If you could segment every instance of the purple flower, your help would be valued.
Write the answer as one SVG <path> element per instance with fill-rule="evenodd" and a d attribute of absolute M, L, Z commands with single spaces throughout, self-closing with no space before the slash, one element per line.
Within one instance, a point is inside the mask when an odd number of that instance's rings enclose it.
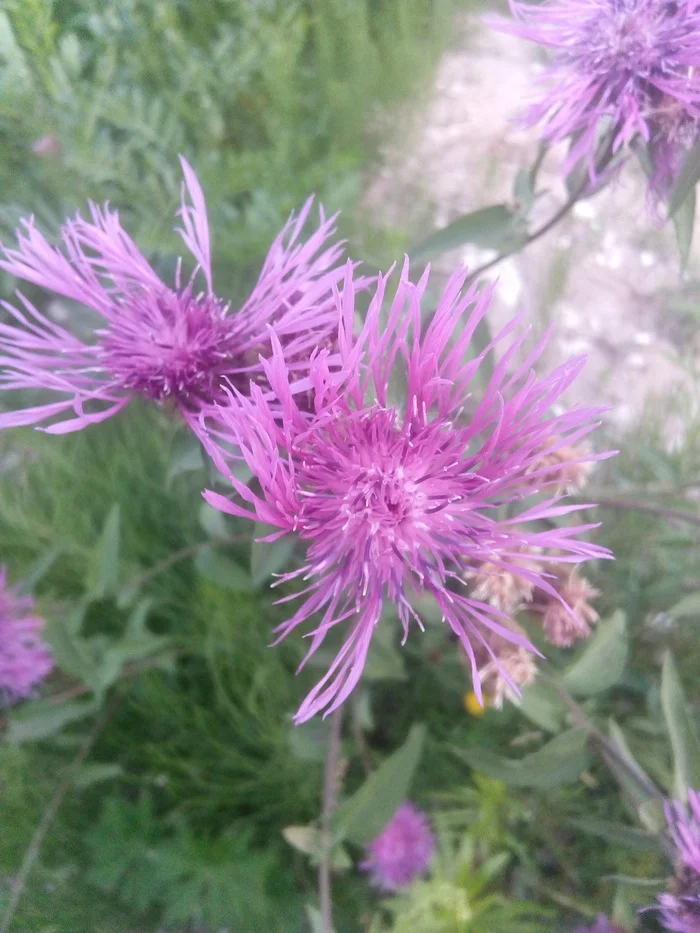
<path fill-rule="evenodd" d="M 40 635 L 45 620 L 32 614 L 34 602 L 30 596 L 22 596 L 6 585 L 6 568 L 0 565 L 0 697 L 7 703 L 30 696 L 34 687 L 50 673 L 54 665 L 53 659 L 48 647 Z"/>
<path fill-rule="evenodd" d="M 324 677 L 303 702 L 295 718 L 301 723 L 321 711 L 331 712 L 344 702 L 359 680 L 374 631 L 386 602 L 394 604 L 407 639 L 411 621 L 424 628 L 411 600 L 422 593 L 434 599 L 448 627 L 458 636 L 470 660 L 475 692 L 481 698 L 476 647 L 498 662 L 485 634 L 533 649 L 522 634 L 510 630 L 505 612 L 466 591 L 468 577 L 488 561 L 495 568 L 521 576 L 560 599 L 542 571 L 517 561 L 523 550 L 555 549 L 558 564 L 611 556 L 605 549 L 576 539 L 579 534 L 595 526 L 552 523 L 585 505 L 560 505 L 560 496 L 548 494 L 559 483 L 558 468 L 548 463 L 532 468 L 555 434 L 561 444 L 572 444 L 591 432 L 602 409 L 574 409 L 555 416 L 550 409 L 584 365 L 581 357 L 538 379 L 530 368 L 545 347 L 546 337 L 521 364 L 508 371 L 527 334 L 519 318 L 506 325 L 487 347 L 469 358 L 471 338 L 489 306 L 492 288 L 465 287 L 466 269 L 452 275 L 425 330 L 420 306 L 429 275 L 412 285 L 406 261 L 390 308 L 382 310 L 389 275 L 380 277 L 360 334 L 353 337 L 356 286 L 349 263 L 339 304 L 338 371 L 330 370 L 328 350 L 316 351 L 310 363 L 311 409 L 302 410 L 291 392 L 291 381 L 280 345 L 273 335 L 274 354 L 262 363 L 279 409 L 254 385 L 249 398 L 233 392 L 230 405 L 218 412 L 217 434 L 236 446 L 259 482 L 260 494 L 232 476 L 224 449 L 204 439 L 216 464 L 229 478 L 243 503 L 208 490 L 205 499 L 221 511 L 271 524 L 277 529 L 266 541 L 295 532 L 308 549 L 302 567 L 281 576 L 280 583 L 302 578 L 304 602 L 277 630 L 280 640 L 319 612 L 320 620 L 311 633 L 306 661 L 337 626 L 347 627 L 346 641 Z M 498 346 L 502 353 L 479 396 L 476 383 L 482 361 Z"/>
<path fill-rule="evenodd" d="M 688 793 L 688 807 L 677 801 L 669 802 L 665 807 L 667 821 L 676 850 L 678 863 L 676 873 L 670 892 L 658 896 L 661 913 L 661 923 L 665 929 L 674 933 L 700 933 L 700 792 L 691 789 Z"/>
<path fill-rule="evenodd" d="M 183 283 L 179 262 L 173 288 L 165 285 L 121 226 L 117 212 L 91 205 L 91 223 L 78 215 L 62 227 L 62 248 L 50 245 L 31 220 L 26 220 L 16 249 L 5 248 L 0 267 L 13 275 L 94 309 L 105 323 L 95 331 L 95 343 L 86 344 L 38 311 L 21 293 L 17 293 L 24 310 L 3 304 L 15 323 L 0 323 L 0 389 L 50 390 L 59 396 L 59 401 L 0 414 L 0 428 L 41 423 L 63 416 L 44 430 L 61 435 L 103 420 L 123 409 L 137 393 L 159 403 L 171 399 L 191 426 L 197 427 L 199 411 L 224 397 L 223 386 L 232 384 L 246 391 L 250 381 L 263 377 L 259 356 L 270 352 L 268 329 L 271 325 L 284 347 L 292 377 L 304 380 L 310 351 L 330 334 L 336 318 L 332 289 L 343 275 L 340 244 L 328 245 L 334 230 L 334 218 L 326 219 L 321 208 L 319 228 L 305 241 L 299 238 L 312 206 L 309 199 L 297 217 L 292 216 L 272 245 L 253 293 L 235 314 L 213 290 L 209 231 L 203 193 L 192 167 L 182 158 L 183 177 L 180 233 L 197 264 L 192 276 Z M 206 287 L 201 292 L 194 284 L 199 273 Z"/>
<path fill-rule="evenodd" d="M 370 873 L 373 884 L 385 891 L 396 891 L 407 886 L 416 878 L 426 873 L 435 850 L 435 839 L 425 814 L 415 808 L 411 803 L 406 801 L 399 806 L 394 815 L 377 838 L 368 845 L 366 858 L 361 864 L 362 869 Z"/>
<path fill-rule="evenodd" d="M 574 933 L 625 933 L 619 926 L 615 925 L 603 914 L 599 914 L 596 922 L 594 925 L 585 927 L 581 926 L 575 929 Z"/>
<path fill-rule="evenodd" d="M 554 143 L 575 136 L 565 167 L 567 172 L 584 156 L 593 177 L 600 129 L 610 126 L 615 153 L 638 136 L 647 144 L 654 171 L 652 186 L 663 195 L 673 179 L 683 152 L 698 137 L 700 114 L 700 0 L 562 0 L 533 4 L 511 0 L 514 22 L 492 17 L 489 24 L 554 50 L 554 60 L 542 77 L 544 88 L 525 116 L 528 125 L 542 125 L 541 137 Z"/>

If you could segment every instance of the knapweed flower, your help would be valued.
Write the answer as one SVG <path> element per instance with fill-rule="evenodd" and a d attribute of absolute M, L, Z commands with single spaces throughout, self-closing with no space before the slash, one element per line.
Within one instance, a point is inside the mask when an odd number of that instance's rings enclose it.
<path fill-rule="evenodd" d="M 388 276 L 380 276 L 362 330 L 354 337 L 356 285 L 349 265 L 339 294 L 338 371 L 328 367 L 329 351 L 318 350 L 310 362 L 311 409 L 302 410 L 291 391 L 292 380 L 276 337 L 273 358 L 262 361 L 276 406 L 253 384 L 249 398 L 234 390 L 229 406 L 218 412 L 219 432 L 228 435 L 259 482 L 256 491 L 233 477 L 223 451 L 205 440 L 217 466 L 228 476 L 242 502 L 208 490 L 204 495 L 213 508 L 275 526 L 270 541 L 295 532 L 307 549 L 302 566 L 280 577 L 280 584 L 302 578 L 304 602 L 277 630 L 280 640 L 319 613 L 305 660 L 342 627 L 347 637 L 326 674 L 303 702 L 295 718 L 301 723 L 320 711 L 332 712 L 348 697 L 361 676 L 374 631 L 386 605 L 393 604 L 407 640 L 412 619 L 421 630 L 424 624 L 412 604 L 413 595 L 431 597 L 470 659 L 474 689 L 481 696 L 475 649 L 481 646 L 498 663 L 488 644 L 487 634 L 530 647 L 522 634 L 512 631 L 502 610 L 467 593 L 465 577 L 487 562 L 502 571 L 519 574 L 557 599 L 561 599 L 541 570 L 520 565 L 521 551 L 556 550 L 558 563 L 610 556 L 609 551 L 577 538 L 593 525 L 561 525 L 561 518 L 585 506 L 564 504 L 546 493 L 553 481 L 549 466 L 529 470 L 553 434 L 575 444 L 592 430 L 602 409 L 573 409 L 557 415 L 550 410 L 581 369 L 584 359 L 569 361 L 540 379 L 531 370 L 546 343 L 546 338 L 517 366 L 513 362 L 527 335 L 520 318 L 511 322 L 482 350 L 469 357 L 472 335 L 488 309 L 492 288 L 465 287 L 466 269 L 451 277 L 427 326 L 422 321 L 421 302 L 429 275 L 411 284 L 406 261 L 391 305 L 383 311 Z M 503 350 L 482 390 L 476 387 L 482 361 L 498 347 Z M 535 495 L 533 477 L 545 495 Z"/>
<path fill-rule="evenodd" d="M 50 650 L 40 634 L 44 626 L 44 619 L 33 614 L 34 602 L 31 597 L 21 595 L 7 585 L 6 567 L 0 566 L 0 701 L 8 703 L 30 696 L 36 686 L 52 671 L 54 664 Z"/>
<path fill-rule="evenodd" d="M 555 587 L 559 598 L 552 598 L 550 594 L 542 593 L 544 604 L 540 606 L 542 613 L 542 625 L 546 638 L 554 645 L 564 648 L 571 647 L 576 640 L 588 638 L 591 633 L 591 625 L 599 621 L 599 615 L 589 602 L 600 594 L 592 585 L 573 568 L 568 570 L 557 569 Z M 565 606 L 571 611 L 564 611 Z"/>
<path fill-rule="evenodd" d="M 591 926 L 581 926 L 577 927 L 574 933 L 626 933 L 622 928 L 614 924 L 603 914 L 600 913 L 595 923 Z"/>
<path fill-rule="evenodd" d="M 677 801 L 669 803 L 665 807 L 667 821 L 676 850 L 677 860 L 676 875 L 672 883 L 670 893 L 663 894 L 658 897 L 661 913 L 661 923 L 665 929 L 674 933 L 700 933 L 700 792 L 690 789 L 688 793 L 688 807 Z"/>
<path fill-rule="evenodd" d="M 372 883 L 383 890 L 393 892 L 404 888 L 417 878 L 425 874 L 435 851 L 435 839 L 425 814 L 406 801 L 399 806 L 394 815 L 377 838 L 368 845 L 366 859 L 361 863 L 361 867 L 370 874 Z"/>
<path fill-rule="evenodd" d="M 184 177 L 179 231 L 197 266 L 184 282 L 179 262 L 173 288 L 165 285 L 122 227 L 117 212 L 91 205 L 91 222 L 78 216 L 62 227 L 62 248 L 51 245 L 29 219 L 15 249 L 5 247 L 0 267 L 12 275 L 91 308 L 102 318 L 93 343 L 86 344 L 41 313 L 19 292 L 22 310 L 3 303 L 14 322 L 0 324 L 0 390 L 47 390 L 59 396 L 58 401 L 0 414 L 0 428 L 54 421 L 44 430 L 61 435 L 103 420 L 123 409 L 136 394 L 161 403 L 171 399 L 191 426 L 196 428 L 201 409 L 223 399 L 223 387 L 232 384 L 246 391 L 250 381 L 264 376 L 259 357 L 269 351 L 268 329 L 272 327 L 285 350 L 292 381 L 305 379 L 308 358 L 315 345 L 331 336 L 336 318 L 332 289 L 344 272 L 337 264 L 342 248 L 329 242 L 334 230 L 334 218 L 325 219 L 321 208 L 320 226 L 305 241 L 300 236 L 311 209 L 311 200 L 287 223 L 270 249 L 257 283 L 245 304 L 234 314 L 213 289 L 209 231 L 204 196 L 193 169 L 181 158 Z M 200 292 L 194 282 L 201 275 L 205 288 Z"/>
<path fill-rule="evenodd" d="M 551 450 L 545 451 L 539 461 L 533 464 L 533 472 L 541 466 L 547 466 L 558 473 L 558 483 L 556 488 L 557 492 L 573 494 L 580 491 L 584 487 L 593 468 L 593 464 L 587 458 L 587 451 L 574 446 L 558 445 L 557 438 L 552 438 Z"/>
<path fill-rule="evenodd" d="M 553 64 L 542 74 L 544 89 L 531 106 L 524 120 L 531 125 L 540 125 L 542 137 L 554 143 L 572 137 L 573 143 L 565 166 L 568 172 L 582 156 L 586 158 L 593 176 L 600 131 L 610 129 L 613 153 L 639 138 L 646 143 L 656 172 L 652 184 L 664 194 L 677 168 L 678 155 L 696 140 L 700 125 L 700 0 L 551 0 L 537 5 L 511 0 L 513 22 L 491 17 L 489 24 L 554 50 Z"/>
<path fill-rule="evenodd" d="M 537 668 L 533 653 L 523 644 L 516 644 L 499 636 L 488 639 L 490 650 L 498 660 L 489 659 L 478 671 L 483 690 L 489 705 L 500 710 L 506 700 L 517 704 L 520 700 L 519 689 L 530 685 L 536 680 Z M 515 633 L 521 635 L 523 641 L 527 641 L 525 633 L 515 622 L 511 621 L 509 627 Z"/>

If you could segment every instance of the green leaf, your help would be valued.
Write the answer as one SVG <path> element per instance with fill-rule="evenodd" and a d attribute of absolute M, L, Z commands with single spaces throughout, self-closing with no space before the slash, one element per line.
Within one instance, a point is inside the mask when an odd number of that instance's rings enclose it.
<path fill-rule="evenodd" d="M 405 743 L 382 763 L 376 771 L 370 775 L 358 791 L 337 809 L 334 820 L 334 834 L 337 841 L 345 838 L 359 845 L 367 844 L 378 835 L 391 818 L 400 804 L 407 796 L 413 776 L 421 757 L 426 728 L 422 725 L 413 725 Z"/>
<path fill-rule="evenodd" d="M 554 685 L 540 679 L 522 691 L 522 698 L 518 708 L 534 724 L 545 731 L 556 734 L 562 730 L 566 716 L 566 708 Z"/>
<path fill-rule="evenodd" d="M 399 647 L 396 642 L 396 627 L 389 621 L 387 625 L 381 622 L 375 629 L 363 674 L 363 679 L 376 681 L 387 680 L 399 681 L 406 679 L 406 675 L 403 657 Z"/>
<path fill-rule="evenodd" d="M 625 615 L 619 609 L 609 619 L 601 621 L 592 637 L 588 640 L 580 655 L 563 674 L 563 684 L 570 693 L 576 696 L 589 696 L 603 692 L 618 683 L 624 672 L 628 653 L 628 639 Z"/>
<path fill-rule="evenodd" d="M 689 195 L 694 192 L 695 186 L 700 179 L 700 139 L 689 151 L 677 176 L 669 200 L 669 215 L 674 215 L 687 201 Z"/>
<path fill-rule="evenodd" d="M 94 598 L 103 598 L 116 589 L 118 583 L 119 567 L 120 532 L 120 507 L 116 503 L 110 510 L 100 537 L 88 563 L 86 578 L 86 591 Z"/>
<path fill-rule="evenodd" d="M 282 834 L 287 843 L 300 852 L 309 856 L 317 865 L 323 850 L 322 843 L 323 843 L 322 834 L 319 828 L 312 825 L 305 826 L 288 826 L 282 829 Z M 331 854 L 331 866 L 334 870 L 341 871 L 346 870 L 352 866 L 352 862 L 346 850 L 340 845 L 335 845 Z"/>
<path fill-rule="evenodd" d="M 83 789 L 103 781 L 120 777 L 123 773 L 123 769 L 119 764 L 113 763 L 88 763 L 82 767 L 74 783 L 76 788 Z"/>
<path fill-rule="evenodd" d="M 694 724 L 689 713 L 688 705 L 673 658 L 670 652 L 665 655 L 662 669 L 661 688 L 661 703 L 672 746 L 674 763 L 674 796 L 683 801 L 687 800 L 688 787 L 695 788 L 700 787 L 700 741 Z"/>
<path fill-rule="evenodd" d="M 273 542 L 267 542 L 256 540 L 267 536 L 279 530 L 272 526 L 259 522 L 255 524 L 251 548 L 250 567 L 253 584 L 257 587 L 268 581 L 272 575 L 281 571 L 286 567 L 296 544 L 292 535 L 286 535 Z"/>
<path fill-rule="evenodd" d="M 575 728 L 566 731 L 556 736 L 538 750 L 518 760 L 505 758 L 485 749 L 473 748 L 464 750 L 454 749 L 455 753 L 477 771 L 495 779 L 514 786 L 550 789 L 561 784 L 575 782 L 588 766 L 590 758 L 587 745 L 587 733 L 585 729 Z"/>
<path fill-rule="evenodd" d="M 203 469 L 205 464 L 200 443 L 194 435 L 188 431 L 176 434 L 168 460 L 169 467 L 166 476 L 166 489 L 170 489 L 175 478 L 185 472 L 190 472 Z"/>
<path fill-rule="evenodd" d="M 253 589 L 253 583 L 249 574 L 239 565 L 223 555 L 213 550 L 207 550 L 198 554 L 194 561 L 197 572 L 204 578 L 219 585 L 235 591 L 249 591 Z"/>
<path fill-rule="evenodd" d="M 215 509 L 206 502 L 202 502 L 199 511 L 199 523 L 202 528 L 210 538 L 225 538 L 228 533 L 225 516 L 220 510 Z"/>
<path fill-rule="evenodd" d="M 45 637 L 51 647 L 54 658 L 59 668 L 93 689 L 95 682 L 95 674 L 96 660 L 89 642 L 79 634 L 85 609 L 80 608 L 67 617 L 58 616 L 52 620 L 45 630 Z"/>
<path fill-rule="evenodd" d="M 314 906 L 307 904 L 305 906 L 305 910 L 309 924 L 310 933 L 334 933 L 333 929 L 329 930 L 319 910 Z"/>
<path fill-rule="evenodd" d="M 695 617 L 700 618 L 700 592 L 690 594 L 684 597 L 672 606 L 668 611 L 668 615 L 675 619 L 690 617 Z"/>
<path fill-rule="evenodd" d="M 99 704 L 94 700 L 77 700 L 72 702 L 56 703 L 45 700 L 39 700 L 25 703 L 11 715 L 7 732 L 7 740 L 11 743 L 20 743 L 36 741 L 47 738 L 59 732 L 64 726 L 77 721 L 97 711 Z"/>
<path fill-rule="evenodd" d="M 416 262 L 426 262 L 447 251 L 469 242 L 484 248 L 496 249 L 503 253 L 512 253 L 527 243 L 527 233 L 525 229 L 523 216 L 510 210 L 504 203 L 487 207 L 461 216 L 447 226 L 431 234 L 417 245 L 410 253 L 411 259 Z"/>
<path fill-rule="evenodd" d="M 680 256 L 681 272 L 686 269 L 692 243 L 695 219 L 696 195 L 694 187 L 673 216 L 673 220 Z"/>
<path fill-rule="evenodd" d="M 651 779 L 634 757 L 628 745 L 623 732 L 614 720 L 609 719 L 609 733 L 613 750 L 601 747 L 600 752 L 608 767 L 622 789 L 625 798 L 633 814 L 643 822 L 644 806 L 650 801 L 660 798 L 660 793 Z"/>
<path fill-rule="evenodd" d="M 32 593 L 37 585 L 45 575 L 61 554 L 60 549 L 52 549 L 30 566 L 27 572 L 23 574 L 23 578 L 17 588 L 18 592 L 23 595 Z"/>
<path fill-rule="evenodd" d="M 607 840 L 616 844 L 623 845 L 641 851 L 659 852 L 659 843 L 657 838 L 652 834 L 644 830 L 634 827 L 630 827 L 623 824 L 592 818 L 578 818 L 567 820 L 568 823 L 584 832 Z"/>

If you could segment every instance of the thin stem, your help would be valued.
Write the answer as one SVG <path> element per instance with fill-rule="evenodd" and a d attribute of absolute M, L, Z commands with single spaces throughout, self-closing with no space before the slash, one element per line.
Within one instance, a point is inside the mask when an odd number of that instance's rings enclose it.
<path fill-rule="evenodd" d="M 340 745 L 342 718 L 342 705 L 330 716 L 330 727 L 324 773 L 321 824 L 321 855 L 318 875 L 320 907 L 323 933 L 333 933 L 331 882 L 332 837 L 331 824 L 337 798 Z"/>
<path fill-rule="evenodd" d="M 595 503 L 600 506 L 614 509 L 636 511 L 659 515 L 669 519 L 686 522 L 700 527 L 700 515 L 698 515 L 681 510 L 653 504 L 641 502 L 637 500 L 606 496 L 595 496 Z"/>
<path fill-rule="evenodd" d="M 79 771 L 115 708 L 118 698 L 114 698 L 103 708 L 92 729 L 81 745 L 46 807 L 27 848 L 18 874 L 15 880 L 12 893 L 0 925 L 0 933 L 9 933 L 14 916 L 23 894 L 31 871 L 38 857 L 41 847 L 66 795 L 77 777 Z"/>

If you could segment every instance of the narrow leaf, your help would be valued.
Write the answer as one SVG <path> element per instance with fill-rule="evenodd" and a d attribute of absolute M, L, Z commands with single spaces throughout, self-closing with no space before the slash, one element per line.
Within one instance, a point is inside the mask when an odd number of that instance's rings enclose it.
<path fill-rule="evenodd" d="M 696 194 L 693 188 L 673 216 L 673 220 L 680 256 L 680 266 L 682 271 L 686 269 L 692 243 L 694 229 L 696 202 Z"/>
<path fill-rule="evenodd" d="M 690 193 L 694 191 L 695 185 L 700 179 L 700 140 L 698 140 L 688 153 L 678 174 L 669 200 L 669 214 L 674 215 L 686 201 Z"/>
<path fill-rule="evenodd" d="M 101 534 L 88 565 L 86 577 L 86 591 L 95 598 L 103 598 L 116 589 L 118 583 L 119 567 L 120 532 L 120 508 L 116 503 L 110 510 Z"/>
<path fill-rule="evenodd" d="M 700 619 L 700 592 L 687 595 L 676 603 L 669 609 L 667 614 L 674 619 L 693 617 Z"/>
<path fill-rule="evenodd" d="M 84 700 L 57 704 L 42 699 L 24 704 L 11 716 L 7 732 L 7 740 L 11 743 L 21 743 L 41 740 L 56 734 L 65 726 L 95 712 L 100 704 L 93 700 Z"/>
<path fill-rule="evenodd" d="M 425 726 L 415 725 L 411 728 L 406 742 L 381 765 L 365 782 L 354 795 L 338 808 L 334 821 L 334 834 L 337 840 L 344 838 L 362 846 L 377 837 L 407 796 L 414 773 L 420 760 L 425 734 Z"/>
<path fill-rule="evenodd" d="M 584 832 L 607 840 L 614 843 L 643 851 L 659 852 L 659 843 L 655 836 L 644 830 L 605 820 L 590 818 L 567 819 L 567 822 Z"/>
<path fill-rule="evenodd" d="M 426 262 L 447 251 L 468 243 L 472 243 L 484 248 L 496 249 L 503 253 L 512 253 L 527 242 L 527 234 L 525 230 L 522 216 L 513 212 L 504 204 L 496 204 L 461 216 L 447 226 L 431 234 L 417 245 L 410 253 L 411 259 L 416 262 Z"/>
<path fill-rule="evenodd" d="M 688 705 L 673 658 L 669 651 L 665 656 L 662 669 L 661 690 L 661 703 L 672 746 L 674 763 L 674 795 L 681 800 L 686 801 L 688 788 L 700 788 L 700 742 L 695 725 L 689 713 Z"/>
<path fill-rule="evenodd" d="M 253 584 L 250 576 L 242 567 L 223 555 L 212 550 L 200 552 L 195 559 L 194 563 L 198 573 L 204 578 L 221 586 L 238 591 L 249 591 L 253 589 Z"/>
<path fill-rule="evenodd" d="M 254 529 L 251 551 L 250 565 L 252 580 L 255 587 L 260 586 L 268 581 L 272 575 L 285 569 L 294 549 L 295 541 L 292 536 L 287 535 L 273 542 L 268 542 L 256 540 L 268 536 L 278 530 L 272 526 L 257 522 Z"/>

